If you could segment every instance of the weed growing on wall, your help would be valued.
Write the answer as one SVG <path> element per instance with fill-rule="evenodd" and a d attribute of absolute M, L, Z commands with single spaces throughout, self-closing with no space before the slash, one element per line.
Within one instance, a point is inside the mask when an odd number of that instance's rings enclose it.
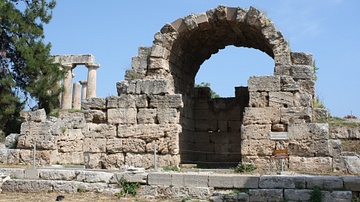
<path fill-rule="evenodd" d="M 119 197 L 123 197 L 129 194 L 133 196 L 135 196 L 137 193 L 138 189 L 140 186 L 141 185 L 137 182 L 129 182 L 123 177 L 118 181 L 118 185 L 122 188 L 121 189 L 116 195 Z"/>

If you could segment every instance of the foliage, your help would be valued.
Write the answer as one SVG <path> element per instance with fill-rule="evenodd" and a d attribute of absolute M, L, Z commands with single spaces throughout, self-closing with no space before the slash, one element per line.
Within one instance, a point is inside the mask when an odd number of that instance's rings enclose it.
<path fill-rule="evenodd" d="M 52 109 L 58 105 L 58 96 L 61 89 L 54 89 L 54 84 L 64 77 L 64 71 L 59 68 L 59 64 L 53 63 L 53 59 L 50 55 L 51 44 L 44 44 L 44 37 L 43 25 L 49 23 L 51 17 L 51 10 L 55 7 L 56 1 L 52 0 L 48 2 L 45 0 L 1 0 L 0 3 L 0 101 L 0 128 L 7 132 L 17 132 L 13 129 L 19 121 L 20 113 L 26 103 L 30 105 L 30 100 L 38 101 L 36 106 L 30 106 L 32 108 L 44 108 L 49 113 Z"/>
<path fill-rule="evenodd" d="M 234 168 L 234 172 L 241 173 L 251 172 L 255 170 L 256 170 L 256 166 L 252 164 L 243 163 L 239 163 L 235 169 Z"/>
<path fill-rule="evenodd" d="M 329 125 L 334 126 L 338 126 L 343 127 L 341 126 L 355 128 L 360 127 L 360 123 L 359 122 L 355 122 L 347 119 L 336 117 L 332 116 L 334 117 L 330 117 L 329 121 Z"/>
<path fill-rule="evenodd" d="M 132 194 L 130 195 L 135 196 L 137 194 L 137 190 L 140 186 L 140 185 L 137 181 L 136 183 L 132 182 L 128 182 L 124 177 L 120 177 L 122 178 L 118 181 L 118 185 L 122 188 L 117 195 L 119 197 L 123 197 L 129 194 Z"/>
<path fill-rule="evenodd" d="M 322 194 L 320 188 L 316 186 L 316 187 L 313 188 L 313 190 L 310 195 L 310 202 L 322 202 Z"/>
<path fill-rule="evenodd" d="M 181 169 L 177 166 L 164 166 L 162 167 L 163 171 L 174 171 L 179 172 L 180 170 Z"/>
<path fill-rule="evenodd" d="M 207 83 L 203 82 L 199 83 L 201 84 L 195 84 L 195 88 L 204 87 L 208 87 L 210 88 L 211 98 L 220 98 L 220 95 L 213 91 L 210 87 L 210 83 L 206 82 Z"/>
<path fill-rule="evenodd" d="M 320 96 L 316 96 L 316 98 L 314 100 L 314 108 L 319 108 L 326 109 L 325 105 L 323 100 L 318 97 Z"/>

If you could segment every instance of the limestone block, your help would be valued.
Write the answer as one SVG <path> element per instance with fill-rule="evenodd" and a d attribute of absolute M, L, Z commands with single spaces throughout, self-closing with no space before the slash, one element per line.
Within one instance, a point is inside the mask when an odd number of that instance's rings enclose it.
<path fill-rule="evenodd" d="M 306 186 L 306 177 L 302 176 L 294 177 L 296 176 L 260 176 L 259 181 L 259 188 L 264 189 L 280 189 L 293 188 L 291 189 L 300 188 L 305 188 Z"/>
<path fill-rule="evenodd" d="M 125 138 L 127 139 L 122 139 L 122 148 L 123 152 L 140 153 L 144 153 L 146 150 L 146 142 L 142 140 L 138 139 Z"/>
<path fill-rule="evenodd" d="M 131 65 L 132 69 L 137 70 L 146 70 L 147 66 L 147 64 L 148 56 L 134 56 L 136 57 L 132 57 L 132 61 Z"/>
<path fill-rule="evenodd" d="M 360 176 L 343 176 L 345 177 L 341 177 L 343 178 L 345 190 L 346 189 L 353 191 L 360 191 Z"/>
<path fill-rule="evenodd" d="M 134 80 L 130 81 L 127 91 L 130 94 L 143 94 L 150 95 L 167 94 L 171 94 L 173 90 L 170 85 L 170 83 L 168 80 L 160 79 L 155 79 L 151 80 Z"/>
<path fill-rule="evenodd" d="M 280 91 L 280 86 L 281 88 L 280 81 L 280 77 L 278 76 L 251 76 L 248 81 L 248 86 L 249 92 L 258 91 Z"/>
<path fill-rule="evenodd" d="M 56 150 L 38 150 L 40 151 L 36 151 L 36 165 L 39 166 L 47 166 L 56 163 L 55 161 L 58 153 Z M 28 165 L 33 165 L 33 155 L 34 155 L 32 150 L 19 150 L 17 151 L 19 154 L 19 162 L 24 163 Z"/>
<path fill-rule="evenodd" d="M 151 109 L 141 108 L 143 109 L 139 109 L 137 115 L 137 123 L 140 124 L 152 124 L 156 123 L 157 119 L 157 110 L 155 109 Z"/>
<path fill-rule="evenodd" d="M 245 109 L 244 116 L 243 125 L 256 124 L 265 124 L 280 123 L 280 109 L 271 107 L 261 108 L 256 108 L 246 107 Z"/>
<path fill-rule="evenodd" d="M 311 194 L 313 191 L 314 190 L 304 189 L 299 189 L 302 187 L 298 187 L 298 189 L 285 189 L 284 192 L 284 196 L 287 200 L 292 201 L 309 201 L 311 196 Z"/>
<path fill-rule="evenodd" d="M 172 174 L 170 173 L 166 173 L 160 172 L 162 173 L 156 172 L 149 172 L 148 177 L 148 184 L 151 185 L 161 185 L 170 186 L 172 181 Z"/>
<path fill-rule="evenodd" d="M 46 114 L 45 109 L 38 109 L 40 110 L 33 111 L 29 111 L 28 114 L 28 119 L 25 120 L 29 121 L 38 122 L 42 122 L 46 121 Z"/>
<path fill-rule="evenodd" d="M 177 134 L 181 133 L 181 125 L 177 124 L 168 124 L 164 125 L 154 124 L 140 124 L 136 125 L 119 125 L 118 130 L 118 137 L 127 138 L 125 137 L 139 138 L 146 141 L 146 142 L 150 142 L 152 140 L 156 140 L 162 137 L 165 137 L 165 134 Z"/>
<path fill-rule="evenodd" d="M 23 135 L 51 135 L 51 126 L 52 126 L 51 122 L 23 122 L 21 125 L 20 134 Z"/>
<path fill-rule="evenodd" d="M 114 173 L 113 177 L 110 179 L 110 183 L 115 184 L 116 184 L 120 181 L 119 180 L 123 178 L 124 179 L 128 182 L 133 182 L 143 184 L 151 184 L 147 182 L 151 180 L 149 178 L 148 180 L 148 175 L 152 174 L 150 173 L 152 172 L 146 173 L 137 173 L 123 172 L 121 173 Z M 154 172 L 153 174 L 155 174 Z"/>
<path fill-rule="evenodd" d="M 215 174 L 217 175 L 211 174 L 213 175 L 209 175 L 209 187 L 220 188 L 243 188 L 247 189 L 254 188 L 258 188 L 259 178 L 259 176 L 254 176 L 227 174 Z"/>
<path fill-rule="evenodd" d="M 181 18 L 179 18 L 179 19 L 171 23 L 171 26 L 179 33 L 181 33 L 188 30 L 188 29 L 183 19 Z"/>
<path fill-rule="evenodd" d="M 160 45 L 154 44 L 153 45 L 151 48 L 150 57 L 159 58 L 168 59 L 170 54 L 170 51 L 164 47 Z"/>
<path fill-rule="evenodd" d="M 339 190 L 343 189 L 343 180 L 341 177 L 335 176 L 308 176 L 310 177 L 306 177 L 306 188 L 311 189 L 318 187 L 322 190 L 331 190 L 329 191 L 335 190 Z"/>
<path fill-rule="evenodd" d="M 279 107 L 277 108 L 283 107 L 287 108 L 288 107 L 293 107 L 294 105 L 294 95 L 290 92 L 269 92 L 269 107 Z"/>
<path fill-rule="evenodd" d="M 311 121 L 312 117 L 312 111 L 310 107 L 292 107 L 288 108 L 280 108 L 281 123 L 288 124 L 296 124 L 307 123 Z"/>
<path fill-rule="evenodd" d="M 56 183 L 52 183 L 53 191 L 56 192 L 77 193 L 76 192 L 78 191 L 78 187 L 82 185 L 83 184 L 82 182 L 70 181 L 57 181 Z"/>
<path fill-rule="evenodd" d="M 274 75 L 277 75 L 282 77 L 285 76 L 290 76 L 288 77 L 293 78 L 290 74 L 290 70 L 291 66 L 287 65 L 277 65 L 276 64 L 275 69 Z"/>
<path fill-rule="evenodd" d="M 116 128 L 117 130 L 116 126 L 107 124 L 101 124 L 87 123 L 85 128 L 83 129 L 83 133 L 86 138 L 109 138 L 107 139 L 115 138 L 117 133 Z"/>
<path fill-rule="evenodd" d="M 126 94 L 127 92 L 127 90 L 129 86 L 129 82 L 127 81 L 120 81 L 116 83 L 116 87 L 118 95 L 119 96 L 122 94 Z"/>
<path fill-rule="evenodd" d="M 290 66 L 290 76 L 291 76 L 295 79 L 301 79 L 314 80 L 314 68 L 313 66 L 305 65 L 294 65 Z"/>
<path fill-rule="evenodd" d="M 241 153 L 242 155 L 251 156 L 272 156 L 273 154 L 274 146 L 274 142 L 268 139 L 260 140 L 246 139 L 248 140 L 242 140 L 241 143 Z"/>
<path fill-rule="evenodd" d="M 329 138 L 329 127 L 328 123 L 308 123 L 306 124 L 289 124 L 288 127 L 288 131 L 289 139 L 292 140 L 302 140 L 306 139 L 319 140 L 328 140 Z"/>
<path fill-rule="evenodd" d="M 322 156 L 329 156 L 331 151 L 329 141 L 327 140 L 314 140 L 308 139 L 310 140 L 298 140 L 292 141 L 288 143 L 288 148 L 290 155 L 303 156 L 303 157 Z"/>
<path fill-rule="evenodd" d="M 345 139 L 360 139 L 360 127 L 355 128 L 351 127 L 343 126 L 329 126 L 330 132 L 330 134 L 331 138 L 338 139 L 336 138 Z"/>
<path fill-rule="evenodd" d="M 86 123 L 84 115 L 82 112 L 78 112 L 80 113 L 70 113 L 64 117 L 58 117 L 61 118 L 64 124 L 65 128 L 72 128 L 76 129 L 78 128 L 82 128 L 84 127 Z M 61 131 L 63 128 L 62 124 L 60 127 Z M 53 123 L 50 125 L 54 125 Z"/>
<path fill-rule="evenodd" d="M 119 96 L 111 96 L 106 98 L 107 102 L 107 107 L 108 109 L 115 108 L 130 108 L 143 107 L 147 107 L 147 100 L 146 95 L 136 95 L 126 94 L 122 94 Z"/>
<path fill-rule="evenodd" d="M 314 64 L 313 61 L 313 55 L 308 53 L 298 52 L 292 52 L 290 53 L 292 64 L 295 65 L 308 65 L 312 66 Z"/>
<path fill-rule="evenodd" d="M 93 152 L 91 153 L 98 152 L 106 152 L 106 139 L 104 138 L 85 138 L 84 140 L 83 147 L 83 151 L 86 152 Z"/>
<path fill-rule="evenodd" d="M 299 93 L 301 92 L 295 92 L 294 95 L 294 106 L 297 107 L 312 107 L 313 102 L 312 95 L 308 94 L 310 93 L 303 92 Z"/>
<path fill-rule="evenodd" d="M 20 137 L 19 135 L 18 141 L 17 148 L 22 149 L 30 149 L 34 148 L 34 143 L 36 143 L 36 148 L 39 150 L 53 150 L 57 149 L 57 140 L 56 136 L 50 135 L 21 135 Z"/>
<path fill-rule="evenodd" d="M 109 182 L 112 177 L 113 177 L 113 173 L 104 172 L 94 171 L 89 171 L 83 170 L 81 171 L 77 171 L 76 176 L 76 181 L 89 183 L 104 182 Z"/>
<path fill-rule="evenodd" d="M 85 110 L 84 113 L 84 115 L 86 122 L 99 123 L 106 123 L 106 113 L 104 111 L 98 110 Z"/>
<path fill-rule="evenodd" d="M 313 122 L 324 123 L 328 122 L 329 112 L 327 109 L 323 108 L 313 108 Z"/>
<path fill-rule="evenodd" d="M 253 124 L 249 125 L 242 125 L 241 128 L 241 140 L 247 140 L 252 139 L 254 140 L 269 139 L 269 135 L 271 131 L 271 126 L 270 124 L 260 125 L 256 124 Z"/>
<path fill-rule="evenodd" d="M 59 137 L 57 144 L 58 151 L 61 152 L 65 153 L 68 152 L 81 152 L 83 147 L 83 142 L 84 136 L 82 133 L 81 129 L 70 129 L 69 132 L 68 132 L 63 135 Z"/>
<path fill-rule="evenodd" d="M 311 80 L 300 80 L 298 81 L 300 85 L 300 90 L 305 92 L 311 95 L 313 96 L 311 97 L 315 97 L 315 81 Z"/>
<path fill-rule="evenodd" d="M 84 99 L 82 100 L 81 105 L 82 110 L 88 110 L 92 109 L 101 110 L 105 110 L 106 108 L 106 102 L 104 98 L 99 98 L 93 97 L 95 98 L 90 98 Z"/>
<path fill-rule="evenodd" d="M 324 195 L 324 191 L 322 191 L 323 199 L 325 201 L 331 201 L 335 202 L 340 201 L 352 201 L 352 192 L 350 191 L 339 191 L 325 192 L 325 194 Z"/>
<path fill-rule="evenodd" d="M 274 174 L 276 171 L 276 163 L 273 158 L 273 156 L 259 156 L 255 155 L 257 156 L 242 156 L 242 161 L 243 163 L 247 163 L 255 165 L 259 170 L 263 170 L 264 171 L 268 174 Z"/>
<path fill-rule="evenodd" d="M 256 92 L 252 91 L 254 92 L 249 92 L 249 106 L 254 107 L 269 107 L 269 92 Z"/>
<path fill-rule="evenodd" d="M 137 112 L 136 108 L 119 108 L 115 109 L 108 109 L 107 115 L 108 113 L 108 123 L 111 124 L 133 124 L 137 123 L 137 119 L 136 118 Z"/>
<path fill-rule="evenodd" d="M 165 138 L 161 138 L 157 140 L 155 140 L 146 144 L 146 152 L 149 153 L 153 153 L 154 151 L 154 146 L 156 143 L 156 150 L 158 154 L 178 154 L 179 152 L 179 141 L 178 134 L 169 134 L 171 135 Z"/>
<path fill-rule="evenodd" d="M 82 145 L 80 149 L 82 151 L 78 152 L 74 152 L 64 153 L 58 152 L 55 159 L 52 161 L 57 164 L 57 163 L 62 164 L 68 164 L 83 165 L 84 163 L 84 154 L 82 150 Z"/>
<path fill-rule="evenodd" d="M 30 179 L 26 180 L 22 179 L 12 179 L 4 182 L 2 186 L 2 191 L 6 193 L 7 192 L 11 192 L 30 193 L 45 192 L 49 192 L 53 191 L 52 186 L 53 188 L 53 183 L 49 181 L 42 181 Z"/>
<path fill-rule="evenodd" d="M 39 171 L 39 177 L 43 180 L 65 180 L 70 181 L 75 179 L 77 174 L 75 170 L 62 170 L 46 169 L 42 169 L 40 170 Z"/>
<path fill-rule="evenodd" d="M 104 153 L 93 153 L 85 152 L 85 149 L 84 151 L 84 164 L 86 169 L 98 169 L 103 168 L 102 163 L 102 159 L 107 155 Z"/>
<path fill-rule="evenodd" d="M 143 167 L 146 169 L 152 168 L 154 167 L 153 163 L 154 161 L 153 157 L 154 158 L 153 154 L 137 154 L 127 153 L 126 157 L 125 158 L 125 164 L 129 166 L 139 167 Z M 180 162 L 180 156 L 178 155 L 171 155 L 167 154 L 169 155 L 157 155 L 158 159 L 157 160 L 157 165 L 158 167 L 169 166 L 178 166 Z"/>
<path fill-rule="evenodd" d="M 321 173 L 327 172 L 331 172 L 332 170 L 332 158 L 330 157 L 306 157 L 290 156 L 289 161 L 289 169 L 295 171 L 300 171 L 305 172 L 303 171 L 310 172 L 323 172 Z"/>
<path fill-rule="evenodd" d="M 19 150 L 17 149 L 0 149 L 0 162 L 6 164 L 19 164 L 20 162 L 19 154 Z"/>
<path fill-rule="evenodd" d="M 293 77 L 289 76 L 281 76 L 281 91 L 289 91 L 293 92 L 296 91 L 300 91 L 300 86 L 299 82 L 294 80 Z"/>
<path fill-rule="evenodd" d="M 105 169 L 111 170 L 115 170 L 122 169 L 125 167 L 125 157 L 123 153 L 117 153 L 115 154 L 108 154 L 101 159 L 101 167 Z"/>
<path fill-rule="evenodd" d="M 190 173 L 183 173 L 183 186 L 188 187 L 208 187 L 209 176 L 208 174 Z"/>
<path fill-rule="evenodd" d="M 239 22 L 244 22 L 247 12 L 247 9 L 239 8 L 238 9 L 236 17 L 236 21 Z"/>
<path fill-rule="evenodd" d="M 283 200 L 283 190 L 281 189 L 250 189 L 249 192 L 249 201 L 279 201 Z"/>
<path fill-rule="evenodd" d="M 151 95 L 149 96 L 150 100 L 149 106 L 153 108 L 182 108 L 183 106 L 182 95 L 180 94 L 174 94 L 170 95 L 166 94 L 168 95 Z"/>
<path fill-rule="evenodd" d="M 329 147 L 330 155 L 333 157 L 339 157 L 341 155 L 342 151 L 341 144 L 341 140 L 337 139 L 330 139 L 329 142 Z"/>
<path fill-rule="evenodd" d="M 346 155 L 340 156 L 339 160 L 338 161 L 334 166 L 336 170 L 339 170 L 343 172 L 343 173 L 357 175 L 360 173 L 360 156 L 354 153 L 353 155 Z"/>
<path fill-rule="evenodd" d="M 157 114 L 157 119 L 160 125 L 161 124 L 175 124 L 179 123 L 180 118 L 180 114 L 177 109 L 169 108 L 159 108 L 156 110 Z"/>

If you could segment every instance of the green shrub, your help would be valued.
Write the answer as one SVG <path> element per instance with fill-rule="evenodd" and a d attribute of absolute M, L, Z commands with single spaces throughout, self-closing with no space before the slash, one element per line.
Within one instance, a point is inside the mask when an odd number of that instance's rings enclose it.
<path fill-rule="evenodd" d="M 322 194 L 320 188 L 316 186 L 317 187 L 314 187 L 312 192 L 311 193 L 310 198 L 310 202 L 322 202 Z"/>
<path fill-rule="evenodd" d="M 127 195 L 130 194 L 133 196 L 135 196 L 137 194 L 137 190 L 140 186 L 140 185 L 137 181 L 136 183 L 132 182 L 128 182 L 124 177 L 120 177 L 122 178 L 118 181 L 118 185 L 122 188 L 121 189 L 116 195 L 119 197 L 122 197 Z"/>
<path fill-rule="evenodd" d="M 251 172 L 255 170 L 256 170 L 256 166 L 252 164 L 241 163 L 240 162 L 234 170 L 234 172 L 241 173 Z"/>

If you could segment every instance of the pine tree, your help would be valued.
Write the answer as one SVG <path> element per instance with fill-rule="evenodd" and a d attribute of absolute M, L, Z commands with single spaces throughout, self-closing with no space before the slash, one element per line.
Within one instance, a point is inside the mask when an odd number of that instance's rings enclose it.
<path fill-rule="evenodd" d="M 36 108 L 44 108 L 49 113 L 57 104 L 58 97 L 60 90 L 54 88 L 55 83 L 64 77 L 64 72 L 59 68 L 59 64 L 55 64 L 50 54 L 51 44 L 44 44 L 44 37 L 43 25 L 49 23 L 51 17 L 51 12 L 57 3 L 53 0 L 48 2 L 45 0 L 0 0 L 0 96 L 0 130 L 12 130 L 14 123 L 19 120 L 19 115 L 25 104 L 30 100 L 37 100 L 36 106 L 30 106 Z"/>

